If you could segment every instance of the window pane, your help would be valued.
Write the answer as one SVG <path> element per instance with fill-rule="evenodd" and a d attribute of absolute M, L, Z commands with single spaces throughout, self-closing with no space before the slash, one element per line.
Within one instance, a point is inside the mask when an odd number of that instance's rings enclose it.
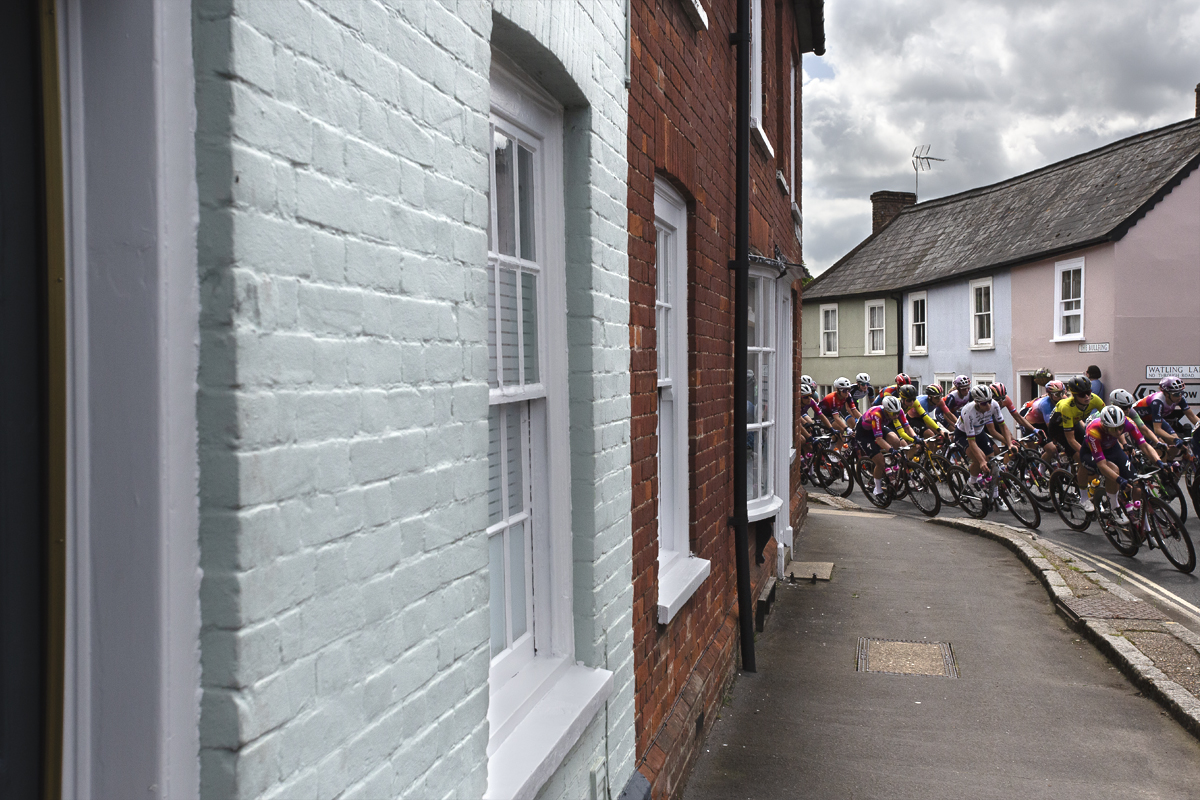
<path fill-rule="evenodd" d="M 836 333 L 830 332 L 824 333 L 825 349 L 826 352 L 837 352 L 837 346 Z"/>
<path fill-rule="evenodd" d="M 1081 332 L 1081 317 L 1076 314 L 1063 316 L 1062 332 L 1064 335 L 1077 334 Z"/>
<path fill-rule="evenodd" d="M 497 252 L 511 256 L 516 254 L 513 160 L 513 141 L 500 132 L 495 132 L 493 140 L 495 168 L 495 202 L 497 223 L 496 240 Z"/>
<path fill-rule="evenodd" d="M 749 346 L 753 347 L 758 346 L 759 342 L 757 331 L 760 304 L 759 289 L 759 279 L 755 277 L 750 277 L 748 283 L 748 318 L 747 341 Z"/>
<path fill-rule="evenodd" d="M 769 279 L 759 279 L 759 283 L 761 295 L 760 302 L 760 316 L 757 328 L 758 339 L 757 346 L 774 348 L 773 336 L 774 330 L 773 321 L 774 317 L 775 285 L 774 281 Z"/>
<path fill-rule="evenodd" d="M 516 275 L 513 270 L 499 269 L 500 354 L 503 384 L 511 386 L 519 384 L 519 363 L 518 356 Z"/>
<path fill-rule="evenodd" d="M 506 474 L 508 494 L 508 517 L 521 513 L 525 508 L 524 473 L 524 459 L 527 448 L 522 434 L 521 413 L 517 405 L 510 405 L 505 408 L 505 426 Z"/>
<path fill-rule="evenodd" d="M 759 356 L 761 367 L 761 390 L 759 406 L 759 420 L 764 421 L 771 421 L 771 378 L 771 354 L 762 352 Z"/>
<path fill-rule="evenodd" d="M 658 366 L 658 380 L 666 380 L 670 378 L 670 311 L 667 306 L 670 302 L 670 282 L 668 249 L 670 245 L 670 235 L 661 229 L 657 231 L 656 248 L 656 347 Z"/>
<path fill-rule="evenodd" d="M 674 404 L 668 391 L 659 389 L 658 421 L 657 427 L 658 437 L 658 516 L 660 535 L 660 547 L 674 548 L 673 540 L 668 541 L 662 537 L 672 535 L 674 531 L 674 487 L 676 478 L 675 465 Z"/>
<path fill-rule="evenodd" d="M 976 315 L 976 339 L 980 341 L 989 340 L 991 337 L 991 332 L 990 315 L 982 314 Z"/>
<path fill-rule="evenodd" d="M 489 538 L 489 604 L 490 626 L 491 656 L 494 657 L 507 647 L 505 617 L 504 562 L 503 533 L 497 533 Z"/>
<path fill-rule="evenodd" d="M 528 520 L 509 529 L 508 533 L 509 545 L 510 610 L 511 634 L 514 641 L 526 632 L 527 624 L 526 568 L 527 554 L 527 536 Z"/>
<path fill-rule="evenodd" d="M 925 327 L 923 323 L 914 326 L 913 335 L 913 343 L 914 347 L 922 348 L 926 346 L 925 341 Z"/>
<path fill-rule="evenodd" d="M 753 424 L 759 422 L 759 384 L 760 380 L 759 353 L 748 353 L 748 369 L 746 377 L 747 385 L 747 423 Z"/>
<path fill-rule="evenodd" d="M 757 478 L 758 473 L 756 457 L 758 450 L 758 446 L 759 430 L 750 430 L 747 435 L 747 497 L 750 501 L 756 498 Z"/>
<path fill-rule="evenodd" d="M 523 347 L 524 351 L 524 378 L 526 383 L 536 383 L 540 380 L 539 371 L 538 347 L 539 343 L 537 309 L 537 275 L 522 272 L 521 276 L 522 292 L 521 302 Z"/>
<path fill-rule="evenodd" d="M 488 494 L 489 525 L 500 521 L 503 517 L 502 496 L 503 492 L 502 479 L 501 425 L 500 418 L 503 410 L 502 406 L 493 406 L 489 409 Z"/>
<path fill-rule="evenodd" d="M 490 264 L 488 272 L 488 332 L 489 354 L 489 388 L 498 388 L 497 321 L 496 274 L 496 267 Z"/>
<path fill-rule="evenodd" d="M 520 230 L 520 257 L 529 260 L 535 260 L 535 229 L 533 157 L 531 151 L 520 145 L 518 149 L 518 191 Z"/>
<path fill-rule="evenodd" d="M 767 496 L 771 493 L 770 478 L 772 472 L 770 459 L 769 457 L 772 450 L 770 446 L 774 426 L 763 430 L 761 436 L 760 474 L 759 477 L 759 496 Z"/>

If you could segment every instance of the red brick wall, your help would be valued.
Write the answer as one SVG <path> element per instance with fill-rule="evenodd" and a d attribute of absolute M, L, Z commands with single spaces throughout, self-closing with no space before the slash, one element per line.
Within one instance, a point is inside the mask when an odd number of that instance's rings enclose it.
<path fill-rule="evenodd" d="M 629 102 L 629 262 L 631 302 L 634 596 L 636 723 L 638 767 L 652 783 L 655 798 L 677 797 L 734 674 L 739 644 L 733 533 L 727 522 L 732 513 L 732 439 L 733 283 L 727 264 L 734 254 L 735 173 L 736 49 L 727 42 L 736 25 L 735 0 L 703 0 L 710 19 L 710 30 L 697 32 L 683 11 L 683 0 L 634 0 L 632 11 L 632 77 Z M 657 625 L 657 493 L 654 180 L 668 180 L 687 198 L 689 207 L 688 241 L 690 538 L 692 551 L 711 562 L 711 575 L 669 625 Z M 777 168 L 789 175 L 790 57 L 798 61 L 790 0 L 764 0 L 764 117 L 775 158 L 756 145 L 751 146 L 752 246 L 772 257 L 777 244 L 788 261 L 801 260 L 787 197 L 775 181 Z M 775 541 L 767 545 L 762 565 L 756 563 L 751 536 L 754 597 L 775 569 Z M 791 519 L 803 513 L 803 497 L 795 480 L 788 493 Z M 800 346 L 796 341 L 794 362 L 798 371 Z"/>

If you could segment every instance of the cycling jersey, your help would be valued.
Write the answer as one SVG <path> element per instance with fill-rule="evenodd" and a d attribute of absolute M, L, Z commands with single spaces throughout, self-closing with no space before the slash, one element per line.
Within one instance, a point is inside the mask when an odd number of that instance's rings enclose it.
<path fill-rule="evenodd" d="M 1101 420 L 1097 419 L 1087 424 L 1085 431 L 1085 439 L 1093 461 L 1102 461 L 1107 457 L 1105 451 L 1119 446 L 1119 433 L 1114 435 L 1103 424 Z M 1144 444 L 1145 440 L 1135 424 L 1127 417 L 1121 428 L 1121 432 L 1129 435 L 1136 444 Z"/>
<path fill-rule="evenodd" d="M 1094 411 L 1102 410 L 1105 404 L 1099 396 L 1092 394 L 1088 403 L 1084 408 L 1080 408 L 1071 396 L 1064 397 L 1054 408 L 1054 414 L 1059 416 L 1059 424 L 1063 430 L 1073 430 L 1076 424 L 1083 420 Z"/>
<path fill-rule="evenodd" d="M 814 411 L 816 416 L 820 416 L 821 412 L 819 404 L 810 396 L 801 397 L 800 412 L 800 416 L 803 417 L 807 415 L 810 410 Z"/>
<path fill-rule="evenodd" d="M 1169 401 L 1161 390 L 1136 401 L 1134 406 L 1148 420 L 1153 423 L 1163 424 L 1167 430 L 1172 430 L 1167 423 L 1178 420 L 1189 407 L 1185 398 L 1181 396 L 1179 400 L 1174 402 Z"/>
<path fill-rule="evenodd" d="M 1025 415 L 1026 420 L 1035 425 L 1040 424 L 1044 425 L 1048 423 L 1054 411 L 1055 403 L 1049 395 L 1038 398 L 1037 400 L 1031 401 L 1029 409 Z"/>
<path fill-rule="evenodd" d="M 917 401 L 926 412 L 943 414 L 948 412 L 944 399 L 941 397 L 931 397 L 925 393 L 917 397 Z"/>
<path fill-rule="evenodd" d="M 969 437 L 974 437 L 986 431 L 986 424 L 991 423 L 1003 425 L 999 403 L 992 399 L 988 407 L 982 410 L 973 402 L 961 409 L 955 429 L 963 431 Z"/>
<path fill-rule="evenodd" d="M 881 405 L 883 398 L 888 396 L 892 396 L 896 394 L 899 387 L 894 384 L 880 390 L 874 398 L 872 402 L 872 406 L 877 406 Z"/>
<path fill-rule="evenodd" d="M 969 391 L 964 391 L 960 394 L 959 389 L 948 393 L 945 398 L 944 402 L 949 412 L 957 415 L 959 409 L 971 402 Z"/>
<path fill-rule="evenodd" d="M 858 431 L 869 431 L 874 438 L 881 438 L 889 426 L 888 421 L 881 406 L 875 406 L 863 413 L 858 423 Z M 900 410 L 893 419 L 903 426 L 908 425 L 907 416 Z"/>
<path fill-rule="evenodd" d="M 864 388 L 856 384 L 850 391 L 850 397 L 855 404 L 865 397 L 870 397 L 875 394 L 875 390 L 872 386 L 868 385 Z"/>
<path fill-rule="evenodd" d="M 835 413 L 849 413 L 854 406 L 848 395 L 845 399 L 839 398 L 839 393 L 835 391 L 825 396 L 820 402 L 818 407 L 821 413 L 827 415 Z"/>
<path fill-rule="evenodd" d="M 908 419 L 912 425 L 922 424 L 928 428 L 935 431 L 941 430 L 941 426 L 931 417 L 925 408 L 921 406 L 919 402 L 912 403 L 907 412 Z M 901 427 L 894 424 L 897 428 L 897 432 L 907 441 L 913 441 L 912 437 L 907 436 L 902 430 Z"/>

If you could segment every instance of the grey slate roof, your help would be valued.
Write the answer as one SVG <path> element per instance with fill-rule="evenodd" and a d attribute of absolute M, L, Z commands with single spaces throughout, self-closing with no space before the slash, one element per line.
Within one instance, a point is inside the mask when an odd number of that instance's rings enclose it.
<path fill-rule="evenodd" d="M 865 240 L 805 288 L 804 301 L 858 294 L 875 294 L 930 284 L 976 272 L 1040 259 L 1119 238 L 1200 163 L 1200 119 L 1189 120 L 1140 134 L 999 183 L 910 206 L 882 229 Z"/>

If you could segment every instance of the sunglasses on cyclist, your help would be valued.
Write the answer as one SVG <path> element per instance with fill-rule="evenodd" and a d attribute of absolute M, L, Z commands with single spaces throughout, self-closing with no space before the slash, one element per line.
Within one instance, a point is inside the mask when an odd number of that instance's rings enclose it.
<path fill-rule="evenodd" d="M 1081 401 L 1085 401 L 1091 398 L 1091 393 L 1086 393 L 1082 394 L 1076 393 L 1072 393 L 1072 397 L 1076 400 Z"/>

